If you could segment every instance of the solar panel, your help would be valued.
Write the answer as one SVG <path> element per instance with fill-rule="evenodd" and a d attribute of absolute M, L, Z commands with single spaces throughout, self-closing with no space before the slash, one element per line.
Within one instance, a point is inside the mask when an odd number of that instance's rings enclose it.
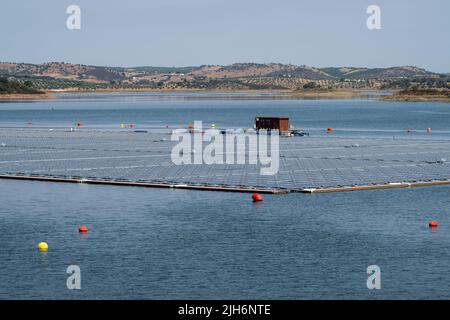
<path fill-rule="evenodd" d="M 217 185 L 296 189 L 360 185 L 450 179 L 450 165 L 447 161 L 438 165 L 437 161 L 444 158 L 450 159 L 450 141 L 444 140 L 416 139 L 406 138 L 399 139 L 311 137 L 305 138 L 296 137 L 280 139 L 280 163 L 279 172 L 273 176 L 263 176 L 258 173 L 262 165 L 223 164 L 205 165 L 176 165 L 172 163 L 170 154 L 174 144 L 166 133 L 140 133 L 93 130 L 81 130 L 74 132 L 59 130 L 50 131 L 41 129 L 0 129 L 0 174 L 70 177 L 101 179 L 124 179 L 132 181 L 187 183 L 205 185 Z"/>

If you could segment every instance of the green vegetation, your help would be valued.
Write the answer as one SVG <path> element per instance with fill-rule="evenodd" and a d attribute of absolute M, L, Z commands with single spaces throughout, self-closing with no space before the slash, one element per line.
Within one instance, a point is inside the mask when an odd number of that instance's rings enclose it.
<path fill-rule="evenodd" d="M 40 91 L 33 87 L 32 82 L 30 81 L 14 81 L 16 80 L 11 81 L 4 77 L 0 77 L 0 94 L 40 94 L 44 93 Z"/>
<path fill-rule="evenodd" d="M 83 89 L 90 89 L 107 88 L 111 86 L 104 83 L 95 83 L 84 81 L 59 78 L 45 77 L 33 77 L 32 79 L 34 87 L 41 90 L 64 89 L 78 88 Z M 23 81 L 27 78 L 22 78 Z"/>
<path fill-rule="evenodd" d="M 303 85 L 303 89 L 315 89 L 320 87 L 321 86 L 315 83 L 317 82 L 309 82 Z"/>
<path fill-rule="evenodd" d="M 431 78 L 423 77 L 425 78 L 408 79 L 404 79 L 389 81 L 382 85 L 380 89 L 400 89 L 404 90 L 423 89 L 450 89 L 449 79 L 446 75 L 442 75 L 438 78 Z"/>

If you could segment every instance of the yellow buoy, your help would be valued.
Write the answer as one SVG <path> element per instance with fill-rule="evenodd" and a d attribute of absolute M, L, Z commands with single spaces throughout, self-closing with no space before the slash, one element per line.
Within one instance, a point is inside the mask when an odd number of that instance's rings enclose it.
<path fill-rule="evenodd" d="M 45 242 L 40 242 L 38 245 L 38 249 L 41 251 L 47 251 L 48 249 L 48 244 Z"/>
<path fill-rule="evenodd" d="M 124 129 L 122 128 L 125 128 L 125 126 L 126 125 L 122 124 L 121 123 L 120 128 Z"/>
<path fill-rule="evenodd" d="M 211 128 L 215 129 L 213 128 L 215 128 L 215 124 L 213 124 L 215 123 L 211 124 Z"/>

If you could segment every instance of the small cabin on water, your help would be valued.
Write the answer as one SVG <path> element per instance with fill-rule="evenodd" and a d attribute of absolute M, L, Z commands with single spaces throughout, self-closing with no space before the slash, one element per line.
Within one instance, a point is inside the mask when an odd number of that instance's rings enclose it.
<path fill-rule="evenodd" d="M 280 133 L 287 131 L 289 131 L 289 118 L 287 117 L 256 117 L 255 120 L 255 129 L 258 130 L 279 130 Z"/>

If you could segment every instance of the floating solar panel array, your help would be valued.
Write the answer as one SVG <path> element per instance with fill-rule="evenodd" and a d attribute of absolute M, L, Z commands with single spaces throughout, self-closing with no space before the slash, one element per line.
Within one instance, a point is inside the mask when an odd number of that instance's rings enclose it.
<path fill-rule="evenodd" d="M 450 179 L 450 158 L 450 141 L 444 140 L 403 138 L 399 139 L 324 137 L 294 137 L 280 138 L 280 147 L 279 172 L 274 175 L 260 175 L 261 164 L 191 164 L 175 165 L 171 159 L 171 153 L 176 142 L 172 142 L 169 133 L 122 131 L 80 130 L 73 131 L 25 128 L 21 129 L 0 129 L 0 175 L 22 175 L 52 177 L 121 180 L 140 182 L 160 182 L 195 185 L 274 188 L 293 190 L 309 188 L 325 188 L 406 182 L 412 182 Z"/>

